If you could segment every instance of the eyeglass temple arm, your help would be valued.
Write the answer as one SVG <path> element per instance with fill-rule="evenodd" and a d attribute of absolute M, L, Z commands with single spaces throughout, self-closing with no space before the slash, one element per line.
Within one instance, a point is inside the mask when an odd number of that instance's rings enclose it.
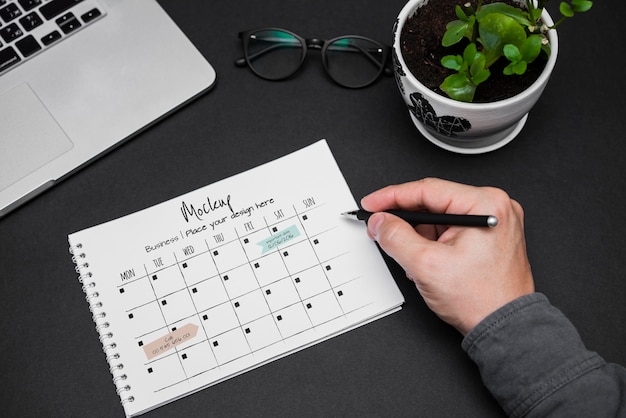
<path fill-rule="evenodd" d="M 381 65 L 385 66 L 384 71 L 386 75 L 392 75 L 394 71 L 385 64 L 388 59 L 388 54 L 385 54 L 385 62 L 380 62 L 369 52 L 372 51 L 379 52 L 382 48 L 368 49 L 362 48 L 361 46 L 354 44 L 349 46 L 351 47 L 333 46 L 329 47 L 329 49 L 344 50 L 350 52 L 350 47 L 356 48 L 362 53 L 373 63 L 377 66 Z M 382 52 L 385 52 L 385 49 L 382 49 Z"/>

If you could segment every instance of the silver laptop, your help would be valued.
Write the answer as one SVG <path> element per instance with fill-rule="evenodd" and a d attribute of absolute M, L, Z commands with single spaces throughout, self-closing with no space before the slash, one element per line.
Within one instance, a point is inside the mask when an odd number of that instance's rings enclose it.
<path fill-rule="evenodd" d="M 0 218 L 74 171 L 210 88 L 215 80 L 215 71 L 162 9 L 155 0 L 0 0 Z"/>

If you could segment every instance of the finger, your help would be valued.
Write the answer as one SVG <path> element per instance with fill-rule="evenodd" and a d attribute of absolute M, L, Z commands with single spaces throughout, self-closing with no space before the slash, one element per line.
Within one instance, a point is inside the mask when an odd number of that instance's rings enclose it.
<path fill-rule="evenodd" d="M 442 213 L 469 213 L 482 202 L 481 195 L 481 188 L 456 183 L 445 180 L 433 178 L 425 178 L 425 179 L 397 185 L 388 186 L 364 197 L 361 202 L 364 209 L 374 212 L 391 209 L 420 210 L 427 210 Z"/>
<path fill-rule="evenodd" d="M 425 251 L 427 247 L 437 244 L 436 243 L 418 234 L 412 226 L 403 220 L 391 214 L 378 212 L 371 216 L 368 222 L 368 234 L 375 240 L 376 240 L 382 249 L 407 271 L 415 260 L 415 255 Z"/>

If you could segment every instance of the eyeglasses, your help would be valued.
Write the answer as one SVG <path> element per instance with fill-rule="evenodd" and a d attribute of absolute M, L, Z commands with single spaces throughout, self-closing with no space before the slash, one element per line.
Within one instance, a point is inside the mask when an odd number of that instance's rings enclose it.
<path fill-rule="evenodd" d="M 342 86 L 350 88 L 360 88 L 368 86 L 378 80 L 382 74 L 392 75 L 393 71 L 386 65 L 390 55 L 391 47 L 365 37 L 355 35 L 343 36 L 329 40 L 307 39 L 289 31 L 277 28 L 262 28 L 238 33 L 243 45 L 244 57 L 234 61 L 237 66 L 242 67 L 247 65 L 258 76 L 265 79 L 275 81 L 287 79 L 295 74 L 303 64 L 309 48 L 321 50 L 322 63 L 327 74 L 333 81 Z"/>

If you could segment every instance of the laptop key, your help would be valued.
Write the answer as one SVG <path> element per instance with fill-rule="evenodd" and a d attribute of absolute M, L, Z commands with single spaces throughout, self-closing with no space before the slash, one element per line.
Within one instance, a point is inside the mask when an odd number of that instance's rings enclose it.
<path fill-rule="evenodd" d="M 42 0 L 18 0 L 19 3 L 25 11 L 28 11 L 38 6 L 42 3 Z"/>
<path fill-rule="evenodd" d="M 76 18 L 73 13 L 69 12 L 59 18 L 55 21 L 59 26 L 62 31 L 66 34 L 68 34 L 81 27 L 80 22 Z"/>
<path fill-rule="evenodd" d="M 27 57 L 42 49 L 42 48 L 32 35 L 28 35 L 28 36 L 16 42 L 15 45 L 25 58 Z"/>
<path fill-rule="evenodd" d="M 46 20 L 50 20 L 56 16 L 67 10 L 76 4 L 81 2 L 83 0 L 53 0 L 43 5 L 39 10 L 42 14 Z"/>
<path fill-rule="evenodd" d="M 0 28 L 0 35 L 5 42 L 8 43 L 22 36 L 23 32 L 14 22 L 8 25 Z"/>
<path fill-rule="evenodd" d="M 101 15 L 101 12 L 96 8 L 93 9 L 81 15 L 81 20 L 82 18 L 83 22 L 87 23 L 95 19 Z"/>
<path fill-rule="evenodd" d="M 8 47 L 0 51 L 0 72 L 4 71 L 13 65 L 18 63 L 21 59 L 15 50 L 11 47 Z"/>
<path fill-rule="evenodd" d="M 1 9 L 0 10 L 0 17 L 5 21 L 3 22 L 8 23 L 12 20 L 20 16 L 21 16 L 22 12 L 21 11 L 16 4 L 12 3 L 10 3 L 5 7 Z"/>
<path fill-rule="evenodd" d="M 53 43 L 58 40 L 62 37 L 60 33 L 56 30 L 55 30 L 41 38 L 41 42 L 46 46 L 47 46 Z"/>
<path fill-rule="evenodd" d="M 19 21 L 23 28 L 28 32 L 39 26 L 44 23 L 43 22 L 43 21 L 36 12 L 33 12 L 19 19 Z"/>

